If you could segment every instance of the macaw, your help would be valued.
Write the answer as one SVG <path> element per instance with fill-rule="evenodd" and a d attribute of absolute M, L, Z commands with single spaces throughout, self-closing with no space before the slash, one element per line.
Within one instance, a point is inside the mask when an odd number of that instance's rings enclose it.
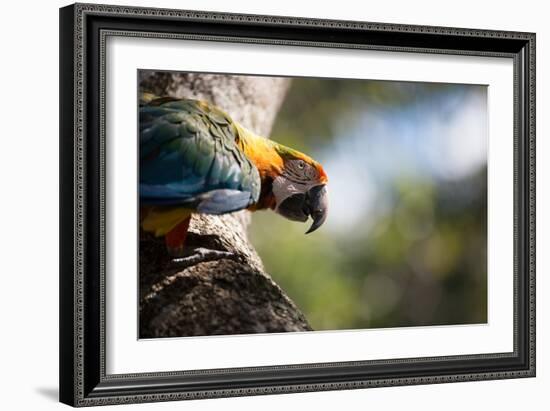
<path fill-rule="evenodd" d="M 139 162 L 140 225 L 143 230 L 165 238 L 168 253 L 173 257 L 182 256 L 190 218 L 193 213 L 201 213 L 218 215 L 244 209 L 252 211 L 270 209 L 290 220 L 305 222 L 311 217 L 313 222 L 306 234 L 318 229 L 327 217 L 328 200 L 326 187 L 327 176 L 321 165 L 310 157 L 298 151 L 255 134 L 234 120 L 219 108 L 204 101 L 166 97 L 160 98 L 144 93 L 140 101 L 139 116 Z"/>

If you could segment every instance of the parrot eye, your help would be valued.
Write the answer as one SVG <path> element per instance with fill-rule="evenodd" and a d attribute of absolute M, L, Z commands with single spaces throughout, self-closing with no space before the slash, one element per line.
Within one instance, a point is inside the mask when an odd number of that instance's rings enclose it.
<path fill-rule="evenodd" d="M 305 162 L 303 160 L 299 160 L 297 163 L 297 167 L 301 170 L 303 170 L 305 167 Z"/>

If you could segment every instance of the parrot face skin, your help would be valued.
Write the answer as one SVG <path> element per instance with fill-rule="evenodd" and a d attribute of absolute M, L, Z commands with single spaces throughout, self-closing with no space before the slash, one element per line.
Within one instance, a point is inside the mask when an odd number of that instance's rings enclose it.
<path fill-rule="evenodd" d="M 169 253 L 175 256 L 182 254 L 190 217 L 193 213 L 222 214 L 247 209 L 251 211 L 271 209 L 288 220 L 306 222 L 310 216 L 313 222 L 307 233 L 313 232 L 325 222 L 328 213 L 327 177 L 321 165 L 305 154 L 257 135 L 243 127 L 218 108 L 203 101 L 167 97 L 156 98 L 151 95 L 142 95 L 140 106 L 140 224 L 142 229 L 157 236 L 164 236 Z"/>
<path fill-rule="evenodd" d="M 326 185 L 322 180 L 317 169 L 303 160 L 297 159 L 286 161 L 282 175 L 275 178 L 273 182 L 272 188 L 276 201 L 275 212 L 291 220 L 305 222 L 310 215 L 313 220 L 313 224 L 306 233 L 312 232 L 321 226 L 324 222 L 327 216 L 328 206 L 328 199 L 326 191 Z"/>

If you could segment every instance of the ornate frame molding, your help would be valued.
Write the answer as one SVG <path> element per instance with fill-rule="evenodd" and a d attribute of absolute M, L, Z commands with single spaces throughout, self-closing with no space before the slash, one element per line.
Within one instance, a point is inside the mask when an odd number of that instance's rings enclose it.
<path fill-rule="evenodd" d="M 530 33 L 313 19 L 85 4 L 77 4 L 61 9 L 61 209 L 62 213 L 61 230 L 60 397 L 62 402 L 77 406 L 83 406 L 311 391 L 527 377 L 535 376 L 535 35 Z M 477 355 L 338 363 L 241 368 L 217 370 L 111 375 L 105 374 L 105 306 L 104 302 L 105 244 L 105 50 L 107 36 L 149 37 L 339 48 L 356 48 L 376 50 L 514 58 L 514 151 L 515 155 L 514 278 L 514 352 Z M 488 364 L 486 372 L 472 366 L 471 371 L 407 376 L 406 365 L 443 363 Z M 276 374 L 283 371 L 297 375 L 309 369 L 312 383 L 292 382 L 270 385 L 242 385 L 238 377 L 253 379 L 258 372 Z M 217 24 L 259 32 L 259 36 L 234 34 L 169 32 L 177 24 L 184 28 L 185 23 L 193 23 L 207 31 Z M 330 376 L 358 367 L 388 366 L 387 376 L 365 375 L 361 378 L 352 376 L 330 380 Z M 306 40 L 299 36 L 313 36 L 311 30 L 321 33 L 326 30 L 348 36 L 350 42 L 327 42 L 321 38 Z M 360 40 L 367 34 L 383 39 L 400 34 L 410 42 L 405 46 Z M 112 29 L 102 26 L 103 22 L 116 19 L 132 21 L 138 18 L 140 22 L 122 29 Z M 209 377 L 221 375 L 235 382 L 218 389 L 209 384 Z M 147 32 L 147 25 L 152 19 L 167 25 L 166 32 Z M 265 28 L 284 30 L 287 38 L 265 38 Z M 99 102 L 99 110 L 95 112 L 89 98 Z M 500 359 L 510 365 L 503 367 L 494 362 Z M 92 279 L 100 280 L 98 286 L 90 287 Z M 91 119 L 97 120 L 97 126 L 91 126 Z M 90 171 L 95 167 L 97 171 L 95 178 Z M 99 162 L 91 154 L 97 152 Z M 143 29 L 134 29 L 138 23 Z"/>

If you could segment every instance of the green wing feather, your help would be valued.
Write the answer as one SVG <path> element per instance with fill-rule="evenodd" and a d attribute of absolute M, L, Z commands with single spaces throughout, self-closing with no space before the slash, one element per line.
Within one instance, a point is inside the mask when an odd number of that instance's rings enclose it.
<path fill-rule="evenodd" d="M 245 208 L 257 202 L 260 192 L 260 177 L 257 169 L 236 144 L 238 131 L 232 119 L 221 110 L 202 101 L 165 97 L 154 99 L 142 99 L 140 105 L 140 196 L 142 204 L 159 205 L 182 205 L 211 213 L 223 213 Z"/>

